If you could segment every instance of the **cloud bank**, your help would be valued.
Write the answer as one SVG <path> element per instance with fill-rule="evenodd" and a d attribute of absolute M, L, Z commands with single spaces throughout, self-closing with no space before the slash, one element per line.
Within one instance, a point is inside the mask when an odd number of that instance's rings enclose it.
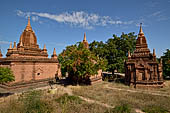
<path fill-rule="evenodd" d="M 101 16 L 97 14 L 92 13 L 90 14 L 86 12 L 82 11 L 72 12 L 66 12 L 59 14 L 55 14 L 40 12 L 24 12 L 20 10 L 17 10 L 17 14 L 18 16 L 28 18 L 26 17 L 31 16 L 31 19 L 34 21 L 39 21 L 39 17 L 43 18 L 47 18 L 48 19 L 53 20 L 59 23 L 63 23 L 68 24 L 75 27 L 79 27 L 87 29 L 92 29 L 96 26 L 100 26 L 117 25 L 126 25 L 131 24 L 134 22 L 132 21 L 127 21 L 115 20 L 108 16 Z"/>

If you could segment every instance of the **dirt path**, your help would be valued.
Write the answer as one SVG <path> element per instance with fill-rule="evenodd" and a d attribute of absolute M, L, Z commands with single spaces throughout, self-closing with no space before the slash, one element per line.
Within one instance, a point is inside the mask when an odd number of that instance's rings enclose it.
<path fill-rule="evenodd" d="M 89 103 L 94 103 L 108 108 L 114 108 L 116 106 L 111 106 L 107 104 L 102 103 L 98 101 L 87 98 L 80 96 L 78 97 L 85 101 Z M 136 113 L 146 113 L 144 112 L 143 112 L 139 109 L 135 109 Z"/>
<path fill-rule="evenodd" d="M 109 85 L 105 85 L 105 89 L 106 88 L 114 90 L 125 91 L 135 93 L 140 93 L 153 95 L 158 96 L 170 97 L 170 95 L 164 93 L 159 91 L 150 92 L 145 90 L 138 90 L 124 89 L 112 87 L 107 86 Z"/>

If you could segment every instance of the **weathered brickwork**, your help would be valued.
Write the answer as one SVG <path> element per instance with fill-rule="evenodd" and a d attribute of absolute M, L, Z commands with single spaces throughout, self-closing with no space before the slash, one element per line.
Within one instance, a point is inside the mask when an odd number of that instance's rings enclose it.
<path fill-rule="evenodd" d="M 159 64 L 156 59 L 155 48 L 151 54 L 150 51 L 148 48 L 147 42 L 143 32 L 142 30 L 142 26 L 140 26 L 140 29 L 136 43 L 136 49 L 132 55 L 129 51 L 128 54 L 128 59 L 125 63 L 125 80 L 126 84 L 127 84 L 136 88 L 148 88 L 163 87 L 162 67 L 162 59 Z"/>
<path fill-rule="evenodd" d="M 60 68 L 57 57 L 55 49 L 51 58 L 48 58 L 48 54 L 47 51 L 46 46 L 45 44 L 43 49 L 40 49 L 38 44 L 37 43 L 37 39 L 35 34 L 30 24 L 30 18 L 28 18 L 28 23 L 25 29 L 22 34 L 21 34 L 19 43 L 17 45 L 15 41 L 13 46 L 12 48 L 12 43 L 11 43 L 7 53 L 6 55 L 7 57 L 6 58 L 2 58 L 2 55 L 0 51 L 0 67 L 10 67 L 13 72 L 15 77 L 15 81 L 8 84 L 12 85 L 13 84 L 34 82 L 44 80 L 50 80 L 55 78 L 55 76 L 59 76 L 61 75 Z"/>

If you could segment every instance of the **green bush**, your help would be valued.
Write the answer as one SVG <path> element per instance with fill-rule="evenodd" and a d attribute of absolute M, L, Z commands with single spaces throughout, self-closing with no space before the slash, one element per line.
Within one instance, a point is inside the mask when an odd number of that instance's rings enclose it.
<path fill-rule="evenodd" d="M 77 96 L 69 96 L 68 94 L 64 94 L 64 95 L 56 99 L 57 102 L 61 104 L 70 103 L 76 103 L 80 104 L 83 100 L 81 99 Z"/>
<path fill-rule="evenodd" d="M 41 97 L 42 95 L 40 91 L 32 91 L 30 92 L 24 96 L 23 101 L 24 105 L 25 113 L 51 113 L 53 111 L 53 107 L 51 105 L 49 101 L 42 100 Z"/>
<path fill-rule="evenodd" d="M 12 81 L 14 81 L 14 79 L 15 81 L 14 76 L 10 68 L 0 67 L 0 83 L 6 83 Z"/>
<path fill-rule="evenodd" d="M 145 107 L 143 111 L 147 113 L 168 113 L 168 110 L 165 109 L 160 107 L 147 107 L 146 109 Z"/>

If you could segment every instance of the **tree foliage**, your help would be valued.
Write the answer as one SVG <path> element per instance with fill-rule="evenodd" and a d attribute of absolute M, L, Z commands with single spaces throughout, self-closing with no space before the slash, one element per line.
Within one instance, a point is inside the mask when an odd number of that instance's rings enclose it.
<path fill-rule="evenodd" d="M 168 48 L 162 57 L 161 55 L 161 57 L 163 61 L 162 64 L 163 62 L 163 73 L 164 77 L 169 76 L 170 76 L 170 51 Z"/>
<path fill-rule="evenodd" d="M 60 54 L 58 58 L 61 65 L 62 75 L 66 75 L 66 71 L 68 74 L 69 78 L 73 80 L 76 83 L 82 82 L 82 80 L 89 79 L 89 75 L 90 76 L 97 74 L 98 70 L 103 68 L 104 62 L 104 61 L 98 57 L 93 54 L 90 50 L 84 47 L 84 44 L 80 43 L 77 43 L 77 44 L 69 46 L 66 47 L 66 50 L 65 50 Z"/>
<path fill-rule="evenodd" d="M 89 46 L 91 51 L 95 53 L 99 57 L 107 60 L 108 64 L 106 67 L 107 71 L 109 71 L 113 73 L 114 75 L 114 70 L 118 70 L 119 72 L 123 72 L 124 70 L 124 60 L 127 58 L 128 52 L 129 51 L 133 52 L 135 48 L 136 42 L 136 35 L 133 33 L 126 34 L 122 33 L 122 35 L 120 37 L 114 34 L 113 37 L 114 38 L 110 38 L 105 42 L 107 43 L 93 41 Z"/>
<path fill-rule="evenodd" d="M 0 67 L 0 83 L 6 83 L 12 81 L 14 81 L 14 76 L 10 68 L 8 68 Z"/>

